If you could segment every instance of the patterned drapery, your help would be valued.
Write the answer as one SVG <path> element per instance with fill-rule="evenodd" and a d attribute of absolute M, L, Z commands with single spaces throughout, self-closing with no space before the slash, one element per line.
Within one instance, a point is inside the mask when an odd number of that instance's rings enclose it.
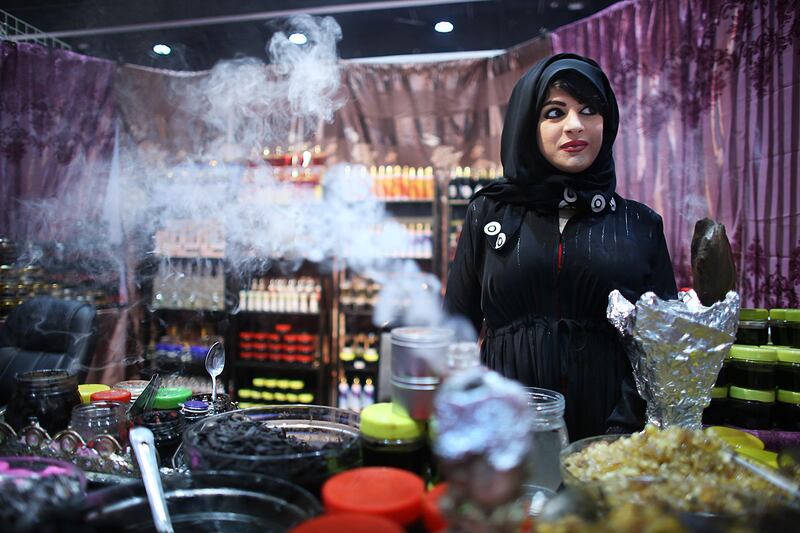
<path fill-rule="evenodd" d="M 764 307 L 800 307 L 800 83 L 800 3 L 796 0 L 640 0 L 623 2 L 596 15 L 560 29 L 552 34 L 553 52 L 571 51 L 595 58 L 609 75 L 621 106 L 621 126 L 615 149 L 619 188 L 622 195 L 645 202 L 664 216 L 666 235 L 680 285 L 691 286 L 690 243 L 695 221 L 706 216 L 725 223 L 736 256 L 740 289 L 744 305 Z"/>

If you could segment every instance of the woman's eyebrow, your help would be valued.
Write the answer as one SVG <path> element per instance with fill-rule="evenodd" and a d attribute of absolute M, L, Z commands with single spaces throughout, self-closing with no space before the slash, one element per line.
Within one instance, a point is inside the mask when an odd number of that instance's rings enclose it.
<path fill-rule="evenodd" d="M 567 104 L 564 102 L 556 100 L 548 100 L 542 104 L 543 107 L 552 104 L 566 107 Z"/>

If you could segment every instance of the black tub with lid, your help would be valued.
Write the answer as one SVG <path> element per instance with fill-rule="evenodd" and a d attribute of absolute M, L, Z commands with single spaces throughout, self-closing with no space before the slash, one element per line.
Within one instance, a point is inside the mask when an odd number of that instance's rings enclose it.
<path fill-rule="evenodd" d="M 777 359 L 777 352 L 774 347 L 764 346 L 759 347 L 734 344 L 730 349 L 729 360 L 726 366 L 726 374 L 729 385 L 747 389 L 774 391 Z"/>
<path fill-rule="evenodd" d="M 768 326 L 769 312 L 767 309 L 755 309 L 741 308 L 739 315 L 739 321 L 736 339 L 737 344 L 757 346 L 763 345 L 769 342 Z"/>
<path fill-rule="evenodd" d="M 779 389 L 777 393 L 776 416 L 776 427 L 783 430 L 796 432 L 800 430 L 800 392 L 788 391 Z"/>
<path fill-rule="evenodd" d="M 774 390 L 759 390 L 747 389 L 731 385 L 729 389 L 728 410 L 728 424 L 748 429 L 771 429 L 773 425 L 773 420 L 776 394 Z"/>

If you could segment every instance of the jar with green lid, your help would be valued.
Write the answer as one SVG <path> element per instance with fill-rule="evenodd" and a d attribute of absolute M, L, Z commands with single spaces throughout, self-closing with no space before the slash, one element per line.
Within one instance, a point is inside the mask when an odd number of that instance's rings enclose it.
<path fill-rule="evenodd" d="M 728 386 L 716 386 L 712 389 L 711 396 L 711 400 L 709 406 L 703 411 L 702 420 L 703 424 L 708 425 L 724 425 L 727 418 L 727 410 Z"/>
<path fill-rule="evenodd" d="M 163 387 L 158 390 L 154 400 L 153 408 L 157 410 L 175 410 L 181 408 L 181 404 L 187 401 L 192 395 L 191 389 L 182 387 Z"/>
<path fill-rule="evenodd" d="M 785 325 L 785 309 L 779 308 L 777 309 L 769 309 L 769 318 L 768 322 L 770 331 L 770 342 L 774 345 L 786 346 L 788 341 L 788 330 Z"/>
<path fill-rule="evenodd" d="M 730 358 L 726 367 L 726 374 L 729 385 L 747 389 L 775 391 L 775 369 L 777 361 L 777 354 L 774 347 L 759 347 L 734 344 L 730 350 Z"/>
<path fill-rule="evenodd" d="M 776 428 L 789 431 L 800 431 L 800 392 L 789 391 L 779 389 L 777 393 L 776 417 Z"/>
<path fill-rule="evenodd" d="M 778 346 L 775 348 L 777 355 L 777 370 L 776 381 L 778 389 L 800 393 L 800 349 Z"/>
<path fill-rule="evenodd" d="M 772 341 L 773 344 L 791 347 L 800 349 L 800 309 L 782 309 L 775 321 L 773 328 Z"/>
<path fill-rule="evenodd" d="M 425 424 L 417 421 L 399 412 L 392 403 L 376 403 L 363 409 L 360 414 L 360 429 L 364 466 L 379 466 L 400 468 L 414 473 L 427 478 L 430 462 L 430 453 L 427 445 Z"/>
<path fill-rule="evenodd" d="M 732 425 L 747 429 L 771 429 L 773 425 L 773 414 L 776 395 L 774 390 L 756 390 L 732 386 L 728 390 L 728 401 L 727 405 L 728 415 L 728 423 Z"/>
<path fill-rule="evenodd" d="M 767 309 L 755 309 L 741 308 L 739 315 L 739 323 L 735 342 L 739 344 L 757 346 L 767 344 L 769 340 L 768 329 L 768 325 L 769 313 Z"/>

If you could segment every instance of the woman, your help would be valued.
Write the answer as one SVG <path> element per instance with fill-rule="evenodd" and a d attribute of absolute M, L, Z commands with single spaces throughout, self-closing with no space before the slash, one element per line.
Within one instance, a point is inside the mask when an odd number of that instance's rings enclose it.
<path fill-rule="evenodd" d="M 653 291 L 662 298 L 674 298 L 677 292 L 660 216 L 644 205 L 617 196 L 612 146 L 618 129 L 618 107 L 607 78 L 594 61 L 574 54 L 559 54 L 539 62 L 515 85 L 506 114 L 501 149 L 505 177 L 478 192 L 470 204 L 447 286 L 445 304 L 448 311 L 468 317 L 479 331 L 485 319 L 482 359 L 487 366 L 526 385 L 561 391 L 566 397 L 565 418 L 572 441 L 608 431 L 635 431 L 643 425 L 644 403 L 635 391 L 629 362 L 618 337 L 604 316 L 610 291 L 618 288 L 629 301 L 636 301 L 643 292 Z"/>

